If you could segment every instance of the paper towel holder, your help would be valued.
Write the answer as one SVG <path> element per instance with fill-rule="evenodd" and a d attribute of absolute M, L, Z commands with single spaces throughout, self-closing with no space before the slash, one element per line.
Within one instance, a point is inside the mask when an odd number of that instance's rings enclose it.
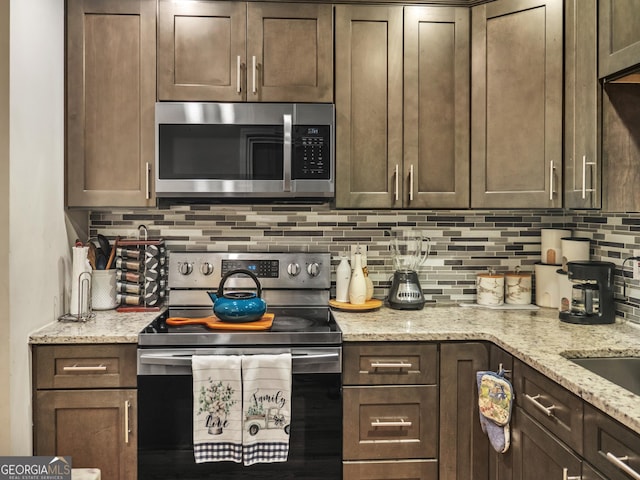
<path fill-rule="evenodd" d="M 58 317 L 58 321 L 65 322 L 85 322 L 96 317 L 92 309 L 91 298 L 91 282 L 92 276 L 91 272 L 85 271 L 80 273 L 77 280 L 78 284 L 78 314 L 66 313 Z"/>

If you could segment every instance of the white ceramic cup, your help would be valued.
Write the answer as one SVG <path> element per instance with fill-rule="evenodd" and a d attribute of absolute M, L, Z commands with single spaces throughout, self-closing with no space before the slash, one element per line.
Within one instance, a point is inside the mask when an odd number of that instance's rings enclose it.
<path fill-rule="evenodd" d="M 558 281 L 556 273 L 560 266 L 555 265 L 537 264 L 534 265 L 535 279 L 535 291 L 536 305 L 543 307 L 559 308 L 560 302 L 560 295 L 558 287 Z"/>
<path fill-rule="evenodd" d="M 92 287 L 91 291 L 92 299 L 92 308 L 95 310 L 107 310 L 116 308 L 118 304 L 116 300 L 116 269 L 111 269 L 109 270 L 94 270 L 92 274 Z"/>
<path fill-rule="evenodd" d="M 562 265 L 562 244 L 561 240 L 562 238 L 571 236 L 571 230 L 555 229 L 541 229 L 541 263 L 552 265 Z"/>
<path fill-rule="evenodd" d="M 574 261 L 589 261 L 590 257 L 590 238 L 574 237 L 572 238 L 561 238 L 562 262 L 562 268 L 566 273 L 567 269 L 567 262 Z"/>
<path fill-rule="evenodd" d="M 510 304 L 526 305 L 531 303 L 532 285 L 532 276 L 531 272 L 521 272 L 517 270 L 514 272 L 509 272 L 505 273 L 505 303 Z"/>
<path fill-rule="evenodd" d="M 476 288 L 477 286 L 477 301 L 478 305 L 502 305 L 504 302 L 504 275 L 495 273 L 483 273 L 477 275 Z"/>

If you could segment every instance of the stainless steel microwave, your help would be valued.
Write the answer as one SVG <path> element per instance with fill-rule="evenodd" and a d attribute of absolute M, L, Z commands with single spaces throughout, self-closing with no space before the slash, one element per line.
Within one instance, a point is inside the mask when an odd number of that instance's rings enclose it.
<path fill-rule="evenodd" d="M 215 103 L 178 102 L 156 103 L 155 119 L 156 154 L 155 185 L 156 197 L 239 198 L 329 198 L 334 197 L 335 177 L 335 110 L 333 104 Z"/>

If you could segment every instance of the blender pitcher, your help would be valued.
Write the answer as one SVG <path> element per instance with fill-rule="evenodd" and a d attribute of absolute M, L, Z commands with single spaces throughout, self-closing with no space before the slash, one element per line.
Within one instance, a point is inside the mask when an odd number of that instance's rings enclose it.
<path fill-rule="evenodd" d="M 395 309 L 418 310 L 423 308 L 425 301 L 416 270 L 426 262 L 430 249 L 430 239 L 418 231 L 408 230 L 404 231 L 390 231 L 390 247 L 395 271 L 388 297 L 389 306 Z"/>

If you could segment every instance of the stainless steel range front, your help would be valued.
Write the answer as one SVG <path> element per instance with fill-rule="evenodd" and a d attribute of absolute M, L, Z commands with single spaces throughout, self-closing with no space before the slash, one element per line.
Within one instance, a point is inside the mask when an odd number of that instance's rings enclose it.
<path fill-rule="evenodd" d="M 211 478 L 232 480 L 236 478 L 341 478 L 341 438 L 342 434 L 341 381 L 341 333 L 328 307 L 330 284 L 330 253 L 240 253 L 218 252 L 170 252 L 168 272 L 169 308 L 140 332 L 138 354 L 138 409 L 139 479 L 194 479 Z M 193 451 L 193 402 L 191 360 L 192 355 L 244 355 L 291 352 L 292 360 L 292 404 L 289 457 L 286 463 L 259 464 L 246 467 L 230 462 L 195 463 Z M 237 269 L 249 270 L 258 278 L 269 313 L 274 315 L 271 328 L 259 331 L 243 330 L 240 324 L 232 329 L 217 330 L 201 324 L 173 326 L 167 320 L 175 317 L 194 319 L 212 315 L 212 302 L 206 292 L 216 291 L 224 274 Z M 239 274 L 227 277 L 224 291 L 256 289 L 256 283 L 248 276 Z"/>

